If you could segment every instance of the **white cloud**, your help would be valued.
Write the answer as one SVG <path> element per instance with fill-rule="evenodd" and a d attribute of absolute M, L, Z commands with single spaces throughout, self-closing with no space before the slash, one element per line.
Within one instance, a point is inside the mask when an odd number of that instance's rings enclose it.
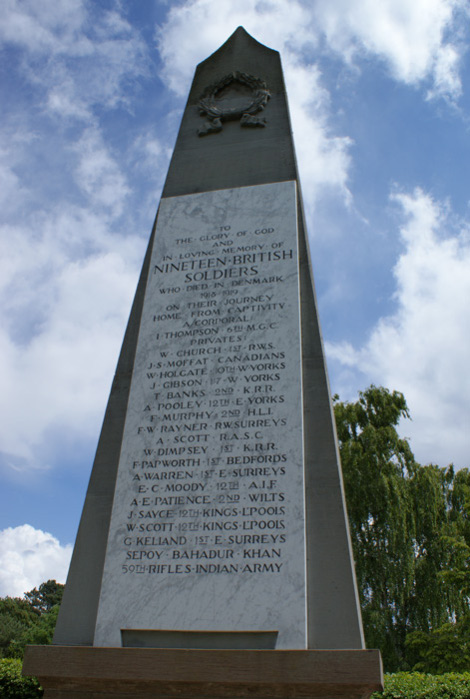
<path fill-rule="evenodd" d="M 348 175 L 351 162 L 349 151 L 352 142 L 349 138 L 332 134 L 329 125 L 329 94 L 322 85 L 320 72 L 315 65 L 301 65 L 292 55 L 287 54 L 285 65 L 286 80 L 288 87 L 290 109 L 296 144 L 296 152 L 300 171 L 305 207 L 310 217 L 317 199 L 327 186 L 342 196 L 347 204 L 350 200 L 350 193 L 348 187 Z"/>
<path fill-rule="evenodd" d="M 432 87 L 428 92 L 428 97 L 434 97 L 448 94 L 453 97 L 459 96 L 462 91 L 461 81 L 458 70 L 460 66 L 460 57 L 459 53 L 453 45 L 442 46 L 435 60 L 434 67 L 434 83 Z"/>
<path fill-rule="evenodd" d="M 195 65 L 206 58 L 221 45 L 238 26 L 243 26 L 255 39 L 279 51 L 284 55 L 290 44 L 299 50 L 314 39 L 315 34 L 308 32 L 312 13 L 297 0 L 288 3 L 283 0 L 267 0 L 261 3 L 254 0 L 244 0 L 234 3 L 229 0 L 190 0 L 182 4 L 171 8 L 166 21 L 158 30 L 157 35 L 159 51 L 164 62 L 163 75 L 171 89 L 183 96 L 187 94 Z"/>
<path fill-rule="evenodd" d="M 12 43 L 26 47 L 31 51 L 39 52 L 58 53 L 65 50 L 70 51 L 76 44 L 77 33 L 82 30 L 86 17 L 86 4 L 81 0 L 67 0 L 66 2 L 56 3 L 49 0 L 6 0 L 1 4 L 0 13 L 0 39 L 5 42 Z"/>
<path fill-rule="evenodd" d="M 103 142 L 99 131 L 94 128 L 88 128 L 74 147 L 79 155 L 79 161 L 76 173 L 76 181 L 89 197 L 91 205 L 101 205 L 110 209 L 114 217 L 121 213 L 126 197 L 130 191 L 123 174 Z"/>
<path fill-rule="evenodd" d="M 447 206 L 436 201 L 417 188 L 412 194 L 394 194 L 392 198 L 400 206 L 405 218 L 401 233 L 404 249 L 394 268 L 396 283 L 396 311 L 378 322 L 365 346 L 357 350 L 346 344 L 328 345 L 328 355 L 344 366 L 360 370 L 369 380 L 403 392 L 410 406 L 413 422 L 403 424 L 403 431 L 410 437 L 418 460 L 446 465 L 453 460 L 460 467 L 470 465 L 470 441 L 468 425 L 470 410 L 470 372 L 468 366 L 468 349 L 470 345 L 470 324 L 468 320 L 468 301 L 470 297 L 470 239 L 468 223 L 456 221 Z"/>
<path fill-rule="evenodd" d="M 66 434 L 90 438 L 99 423 L 118 352 L 143 251 L 143 241 L 135 236 L 113 235 L 106 218 L 69 207 L 67 211 L 36 217 L 35 225 L 2 228 L 0 236 L 0 351 L 3 369 L 0 381 L 0 411 L 3 417 L 0 427 L 0 443 L 11 468 L 43 468 L 41 449 L 49 431 L 62 428 Z"/>
<path fill-rule="evenodd" d="M 407 84 L 418 85 L 425 83 L 428 96 L 444 96 L 455 100 L 461 92 L 459 69 L 464 43 L 457 30 L 459 13 L 466 8 L 465 0 L 385 0 L 379 3 L 374 0 L 336 0 L 316 0 L 308 6 L 299 0 L 268 0 L 261 2 L 246 0 L 236 3 L 226 0 L 189 0 L 170 9 L 166 22 L 157 30 L 157 41 L 163 64 L 162 74 L 168 86 L 181 96 L 187 93 L 195 64 L 204 59 L 219 47 L 221 40 L 241 25 L 258 40 L 279 50 L 282 55 L 297 147 L 297 152 L 307 211 L 311 214 L 316 200 L 326 186 L 339 194 L 347 204 L 351 203 L 348 181 L 351 162 L 350 151 L 351 141 L 347 136 L 334 133 L 329 125 L 331 116 L 328 91 L 324 87 L 321 73 L 315 62 L 321 34 L 325 37 L 329 47 L 349 64 L 357 58 L 374 56 L 384 61 L 395 79 Z"/>
<path fill-rule="evenodd" d="M 25 153 L 27 153 L 35 139 L 35 135 L 20 123 L 12 124 L 5 118 L 0 135 L 0 206 L 1 216 L 5 219 L 19 211 L 24 211 L 24 204 L 29 194 L 21 176 Z"/>
<path fill-rule="evenodd" d="M 221 37 L 227 38 L 240 24 L 257 40 L 281 52 L 286 80 L 295 138 L 304 147 L 296 149 L 307 208 L 310 212 L 323 186 L 332 187 L 348 201 L 350 196 L 347 187 L 348 172 L 350 164 L 349 149 L 351 142 L 349 138 L 332 134 L 327 122 L 330 116 L 329 93 L 322 84 L 322 78 L 311 51 L 319 34 L 313 23 L 312 11 L 296 0 L 287 3 L 283 0 L 268 0 L 261 2 L 246 0 L 235 3 L 225 0 L 215 3 L 211 0 L 194 0 L 171 8 L 166 22 L 158 31 L 158 47 L 164 63 L 163 75 L 169 87 L 182 96 L 187 93 L 196 63 L 204 59 L 221 45 Z"/>
<path fill-rule="evenodd" d="M 87 105 L 85 100 L 76 94 L 76 86 L 71 76 L 64 74 L 62 78 L 58 78 L 56 70 L 56 78 L 53 84 L 49 87 L 47 96 L 46 109 L 50 114 L 65 118 L 75 118 L 79 120 L 93 122 L 93 117 L 92 111 Z"/>
<path fill-rule="evenodd" d="M 21 48 L 24 74 L 32 83 L 43 91 L 44 107 L 52 115 L 89 121 L 92 117 L 91 108 L 97 105 L 112 107 L 126 99 L 121 88 L 123 83 L 147 73 L 148 58 L 145 45 L 138 32 L 117 11 L 102 11 L 84 0 L 69 0 L 58 3 L 53 0 L 6 0 L 0 4 L 0 43 L 7 47 L 12 45 Z"/>
<path fill-rule="evenodd" d="M 460 55 L 463 50 L 463 42 L 455 30 L 457 13 L 468 11 L 468 4 L 463 0 L 383 0 L 356 0 L 352 3 L 348 0 L 317 0 L 313 5 L 313 12 L 331 48 L 347 60 L 353 60 L 362 55 L 373 54 L 384 60 L 395 78 L 408 84 L 416 84 L 428 79 L 432 81 L 431 94 L 455 98 L 461 94 L 461 83 L 458 72 Z"/>
<path fill-rule="evenodd" d="M 64 584 L 72 552 L 72 545 L 68 544 L 63 547 L 55 537 L 48 533 L 34 528 L 27 524 L 12 528 L 8 528 L 0 531 L 0 596 L 21 597 L 26 592 L 38 586 L 49 579 L 53 579 Z"/>
<path fill-rule="evenodd" d="M 94 438 L 102 416 L 145 246 L 141 223 L 152 218 L 157 197 L 144 190 L 141 197 L 135 192 L 145 175 L 147 187 L 161 177 L 161 166 L 169 157 L 154 135 L 148 137 L 144 157 L 126 154 L 126 141 L 115 138 L 113 148 L 104 137 L 107 122 L 102 110 L 124 104 L 136 88 L 135 79 L 147 70 L 147 50 L 137 30 L 117 11 L 105 11 L 84 0 L 22 0 L 8 0 L 0 5 L 0 40 L 4 53 L 12 58 L 11 74 L 18 82 L 17 102 L 12 102 L 0 134 L 0 151 L 4 163 L 0 168 L 0 199 L 3 223 L 0 227 L 0 355 L 3 361 L 0 376 L 0 464 L 14 470 L 45 469 L 57 458 L 57 437 L 82 444 Z M 141 209 L 152 208 L 150 215 Z"/>
<path fill-rule="evenodd" d="M 17 193 L 20 186 L 19 179 L 17 176 L 8 165 L 2 163 L 0 166 L 0 205 L 7 206 L 12 197 Z"/>

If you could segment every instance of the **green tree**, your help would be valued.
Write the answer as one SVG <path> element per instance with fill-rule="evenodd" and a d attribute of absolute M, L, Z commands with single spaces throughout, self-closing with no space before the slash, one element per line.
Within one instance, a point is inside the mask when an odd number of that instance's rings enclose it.
<path fill-rule="evenodd" d="M 49 580 L 25 594 L 23 599 L 6 597 L 0 599 L 0 657 L 17 658 L 23 658 L 24 649 L 27 644 L 46 644 L 51 643 L 64 587 L 54 580 Z"/>
<path fill-rule="evenodd" d="M 433 674 L 441 674 L 449 671 L 449 667 L 456 672 L 470 670 L 470 616 L 466 615 L 458 621 L 445 623 L 439 627 L 426 633 L 421 631 L 416 631 L 408 635 L 406 642 L 408 656 L 413 666 L 413 671 L 425 672 Z"/>
<path fill-rule="evenodd" d="M 5 598 L 0 598 L 0 657 L 21 657 L 21 645 L 24 637 L 28 630 L 37 623 L 39 617 L 39 613 L 33 609 L 28 601 L 23 599 L 7 597 Z"/>
<path fill-rule="evenodd" d="M 413 588 L 414 550 L 414 512 L 407 481 L 408 475 L 414 473 L 417 466 L 407 440 L 399 437 L 396 427 L 401 417 L 409 417 L 405 397 L 400 393 L 373 386 L 359 394 L 359 400 L 353 404 L 336 401 L 335 411 L 350 525 L 367 646 L 381 648 L 387 670 L 395 671 L 401 665 L 406 634 L 406 600 Z"/>
<path fill-rule="evenodd" d="M 397 428 L 400 419 L 410 417 L 403 393 L 372 386 L 359 394 L 358 402 L 344 403 L 335 398 L 335 411 L 353 547 L 367 646 L 381 648 L 386 671 L 427 668 L 437 672 L 462 668 L 468 660 L 450 664 L 451 653 L 446 653 L 440 664 L 435 660 L 444 649 L 446 638 L 452 648 L 460 647 L 462 655 L 470 628 L 468 621 L 470 597 L 470 476 L 466 470 L 455 473 L 452 467 L 443 468 L 433 465 L 421 466 L 416 461 L 407 440 L 400 437 Z"/>
<path fill-rule="evenodd" d="M 424 565 L 419 566 L 419 573 L 427 580 L 435 583 L 427 585 L 428 597 L 422 596 L 420 608 L 425 611 L 428 604 L 428 624 L 417 624 L 418 630 L 409 634 L 406 640 L 407 657 L 414 670 L 436 673 L 443 673 L 451 670 L 458 671 L 470 669 L 470 472 L 465 468 L 456 473 L 451 468 L 440 470 L 444 485 L 443 489 L 446 502 L 445 518 L 441 519 L 440 536 L 435 537 L 434 556 L 430 555 Z M 421 585 L 421 589 L 426 589 L 426 585 Z M 432 554 L 432 544 L 429 548 Z"/>
<path fill-rule="evenodd" d="M 461 606 L 456 603 L 456 616 L 460 618 L 468 613 L 470 602 L 470 470 L 461 468 L 454 476 L 452 487 L 447 494 L 449 517 L 449 525 L 446 540 L 451 553 L 447 567 L 442 576 L 447 586 L 452 589 Z"/>
<path fill-rule="evenodd" d="M 46 645 L 51 644 L 57 620 L 59 609 L 59 605 L 55 605 L 49 612 L 43 614 L 35 625 L 30 627 L 27 631 L 24 637 L 24 645 Z"/>
<path fill-rule="evenodd" d="M 446 583 L 444 576 L 452 554 L 452 546 L 449 537 L 449 516 L 448 497 L 453 485 L 454 471 L 450 466 L 447 470 L 431 464 L 427 466 L 418 466 L 408 484 L 415 517 L 414 546 L 414 585 L 412 593 L 407 602 L 408 624 L 409 629 L 417 629 L 423 632 L 437 628 L 451 619 L 460 603 L 459 596 L 453 586 Z"/>
<path fill-rule="evenodd" d="M 34 609 L 38 610 L 41 614 L 45 612 L 49 612 L 55 605 L 60 605 L 62 598 L 65 585 L 56 582 L 55 580 L 49 580 L 41 584 L 38 589 L 34 588 L 32 591 L 25 593 L 25 597 Z"/>

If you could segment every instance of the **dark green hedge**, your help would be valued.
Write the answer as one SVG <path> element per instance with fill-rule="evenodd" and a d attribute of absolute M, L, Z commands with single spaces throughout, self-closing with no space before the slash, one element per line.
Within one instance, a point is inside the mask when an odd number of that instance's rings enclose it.
<path fill-rule="evenodd" d="M 371 699 L 470 699 L 470 672 L 460 673 L 448 673 L 440 675 L 435 675 L 413 672 L 385 675 L 385 691 L 381 693 L 374 693 Z"/>
<path fill-rule="evenodd" d="M 0 699 L 40 699 L 43 695 L 43 691 L 35 677 L 25 677 L 21 676 L 22 660 L 18 659 L 8 658 L 6 659 L 0 659 Z"/>

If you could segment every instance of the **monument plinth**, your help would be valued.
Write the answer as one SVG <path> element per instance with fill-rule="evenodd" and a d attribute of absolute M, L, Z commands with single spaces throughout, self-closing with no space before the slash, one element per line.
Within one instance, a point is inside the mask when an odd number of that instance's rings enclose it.
<path fill-rule="evenodd" d="M 307 249 L 304 219 L 279 54 L 259 44 L 240 27 L 217 52 L 197 67 L 149 245 L 111 391 L 52 647 L 29 647 L 24 672 L 39 675 L 48 697 L 207 696 L 291 696 L 366 697 L 381 686 L 380 655 L 364 648 L 332 411 Z"/>

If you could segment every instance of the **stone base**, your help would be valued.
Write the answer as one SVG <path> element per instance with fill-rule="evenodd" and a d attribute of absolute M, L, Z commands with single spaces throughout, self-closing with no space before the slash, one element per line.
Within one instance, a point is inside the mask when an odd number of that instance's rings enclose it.
<path fill-rule="evenodd" d="M 44 699 L 180 699 L 211 698 L 300 699 L 313 697 L 327 699 L 367 699 L 371 693 L 383 689 L 382 665 L 379 650 L 200 650 L 50 646 L 30 646 L 26 649 L 23 671 L 24 675 L 36 675 L 45 691 Z"/>

